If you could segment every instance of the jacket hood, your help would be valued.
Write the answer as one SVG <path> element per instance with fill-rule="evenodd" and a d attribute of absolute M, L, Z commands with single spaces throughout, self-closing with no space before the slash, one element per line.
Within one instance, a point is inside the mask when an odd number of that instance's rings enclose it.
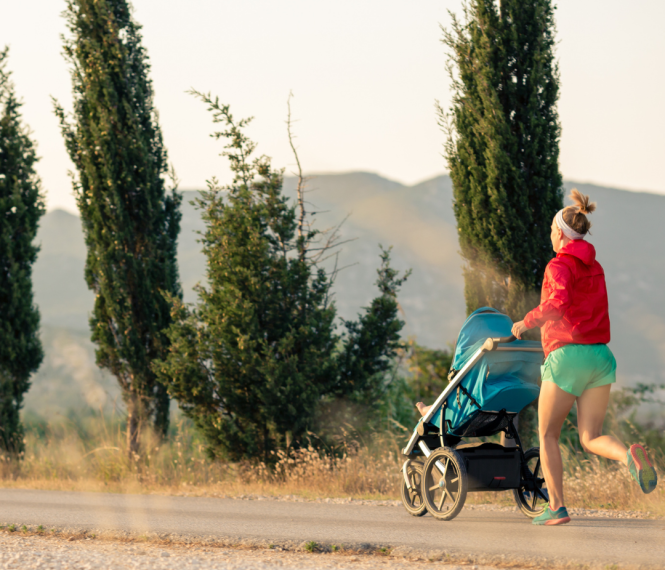
<path fill-rule="evenodd" d="M 596 251 L 593 245 L 582 239 L 577 240 L 572 240 L 558 252 L 557 257 L 563 254 L 571 255 L 581 260 L 585 265 L 590 266 L 595 262 L 596 256 Z"/>

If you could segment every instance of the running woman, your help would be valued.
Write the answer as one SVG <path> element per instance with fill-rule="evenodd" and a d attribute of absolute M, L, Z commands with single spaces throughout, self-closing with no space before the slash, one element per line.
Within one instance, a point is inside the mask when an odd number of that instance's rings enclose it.
<path fill-rule="evenodd" d="M 604 271 L 596 259 L 595 248 L 584 239 L 592 225 L 586 217 L 595 210 L 596 204 L 589 202 L 589 197 L 573 189 L 570 197 L 575 204 L 559 211 L 552 222 L 551 238 L 556 257 L 548 263 L 543 281 L 540 305 L 526 315 L 525 319 L 513 325 L 512 332 L 518 339 L 530 328 L 540 327 L 546 361 L 542 367 L 542 384 L 538 408 L 541 460 L 550 500 L 545 512 L 533 520 L 533 525 L 562 525 L 570 521 L 564 502 L 562 459 L 558 443 L 563 423 L 576 400 L 580 443 L 585 451 L 626 464 L 644 493 L 653 492 L 657 483 L 657 474 L 644 448 L 636 443 L 628 448 L 614 436 L 602 435 L 602 428 L 609 401 L 611 384 L 616 381 L 616 361 L 607 344 L 610 340 L 610 324 Z"/>

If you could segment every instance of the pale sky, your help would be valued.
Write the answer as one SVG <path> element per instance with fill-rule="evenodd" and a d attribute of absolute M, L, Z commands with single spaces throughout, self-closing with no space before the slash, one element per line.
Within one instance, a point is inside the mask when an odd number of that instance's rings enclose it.
<path fill-rule="evenodd" d="M 214 128 L 203 104 L 184 92 L 192 87 L 218 95 L 237 117 L 255 116 L 249 135 L 259 143 L 258 151 L 274 158 L 274 165 L 292 171 L 294 163 L 285 133 L 286 101 L 291 89 L 300 157 L 306 172 L 370 171 L 410 185 L 442 173 L 447 169 L 441 155 L 444 138 L 437 125 L 433 102 L 438 99 L 446 107 L 450 99 L 440 27 L 449 23 L 448 10 L 460 13 L 461 0 L 353 0 L 320 1 L 302 0 L 188 0 L 134 0 L 135 18 L 143 27 L 143 39 L 150 58 L 158 111 L 170 159 L 184 189 L 201 188 L 212 175 L 228 182 L 229 172 L 224 159 L 218 156 L 223 146 L 208 137 Z M 563 130 L 560 161 L 562 174 L 568 179 L 630 189 L 665 193 L 661 162 L 665 152 L 665 114 L 661 108 L 665 87 L 665 36 L 662 32 L 665 4 L 662 0 L 562 0 L 557 3 L 558 50 L 562 79 L 559 109 Z M 4 3 L 0 20 L 0 46 L 10 44 L 10 65 L 19 96 L 24 99 L 23 117 L 34 133 L 42 159 L 38 165 L 50 207 L 76 211 L 67 172 L 71 167 L 50 102 L 51 94 L 71 109 L 71 86 L 59 36 L 66 30 L 61 15 L 65 0 L 23 0 Z"/>

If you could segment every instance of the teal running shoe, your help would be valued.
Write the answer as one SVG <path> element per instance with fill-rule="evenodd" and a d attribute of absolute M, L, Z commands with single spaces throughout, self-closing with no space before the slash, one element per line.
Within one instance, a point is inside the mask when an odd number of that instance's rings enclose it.
<path fill-rule="evenodd" d="M 627 452 L 628 466 L 629 470 L 632 477 L 640 486 L 643 492 L 647 494 L 651 492 L 656 488 L 657 482 L 657 474 L 651 462 L 648 457 L 645 449 L 640 444 L 632 444 Z"/>
<path fill-rule="evenodd" d="M 565 507 L 561 507 L 555 511 L 552 511 L 548 504 L 543 514 L 533 519 L 532 524 L 537 525 L 559 525 L 568 523 L 571 520 Z"/>

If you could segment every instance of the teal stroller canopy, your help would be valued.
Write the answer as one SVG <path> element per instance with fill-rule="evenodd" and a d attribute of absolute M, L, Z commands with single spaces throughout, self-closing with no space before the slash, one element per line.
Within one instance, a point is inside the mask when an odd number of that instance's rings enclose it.
<path fill-rule="evenodd" d="M 451 373 L 449 378 L 452 383 L 455 376 L 475 355 L 477 359 L 428 422 L 440 428 L 442 409 L 444 410 L 448 433 L 457 437 L 489 435 L 497 431 L 493 421 L 499 412 L 517 413 L 538 397 L 540 372 L 543 356 L 540 342 L 521 340 L 514 340 L 500 350 L 485 351 L 477 358 L 478 351 L 488 339 L 512 337 L 512 319 L 492 308 L 481 308 L 472 313 L 464 323 L 458 336 Z"/>

